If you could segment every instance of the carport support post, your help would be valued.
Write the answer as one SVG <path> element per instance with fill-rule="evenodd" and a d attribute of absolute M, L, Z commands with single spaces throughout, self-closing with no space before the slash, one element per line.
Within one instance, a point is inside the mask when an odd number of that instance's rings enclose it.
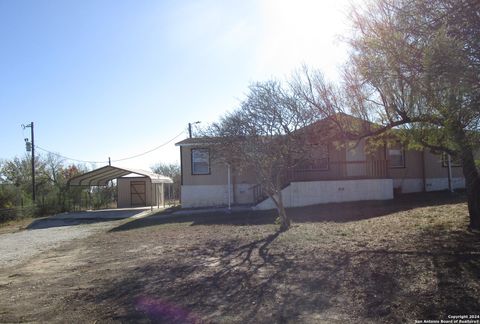
<path fill-rule="evenodd" d="M 175 205 L 175 203 L 172 198 L 172 188 L 173 184 L 169 184 L 168 187 L 168 192 L 169 204 L 171 205 Z"/>

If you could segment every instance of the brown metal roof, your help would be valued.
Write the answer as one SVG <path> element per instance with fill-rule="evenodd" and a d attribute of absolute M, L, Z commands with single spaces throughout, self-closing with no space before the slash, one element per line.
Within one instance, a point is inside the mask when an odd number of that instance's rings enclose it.
<path fill-rule="evenodd" d="M 171 183 L 173 182 L 171 178 L 148 171 L 126 168 L 121 168 L 108 165 L 94 170 L 72 178 L 68 182 L 68 186 L 102 186 L 106 185 L 111 180 L 126 176 L 132 174 L 137 175 L 151 179 L 151 183 Z"/>
<path fill-rule="evenodd" d="M 335 125 L 332 121 L 342 122 L 346 124 L 361 126 L 370 127 L 374 128 L 379 127 L 379 125 L 348 114 L 342 113 L 336 113 L 336 114 L 314 122 L 308 125 L 297 130 L 298 131 L 311 131 L 316 129 L 319 130 L 324 130 L 325 128 L 335 126 Z M 211 145 L 220 142 L 219 137 L 197 137 L 195 138 L 188 138 L 181 141 L 175 144 L 175 146 L 188 146 Z"/>

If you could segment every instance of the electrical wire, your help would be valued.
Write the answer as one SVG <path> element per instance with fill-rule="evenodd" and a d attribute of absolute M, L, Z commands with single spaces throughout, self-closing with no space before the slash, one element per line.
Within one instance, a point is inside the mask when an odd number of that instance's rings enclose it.
<path fill-rule="evenodd" d="M 147 151 L 138 154 L 123 158 L 114 160 L 111 160 L 111 162 L 117 162 L 124 161 L 136 158 L 145 155 L 161 148 L 165 146 L 173 141 L 186 132 L 184 130 L 178 134 L 177 135 L 166 142 Z M 41 147 L 36 144 L 35 143 L 35 148 L 39 149 L 48 153 L 58 156 L 67 160 L 73 161 L 81 163 L 103 164 L 108 164 L 109 161 L 94 161 L 82 160 L 68 157 Z"/>
<path fill-rule="evenodd" d="M 90 161 L 77 159 L 68 157 L 51 151 L 43 148 L 36 144 L 35 143 L 35 148 L 62 158 L 71 161 L 83 163 L 102 164 L 106 163 L 107 165 L 108 161 Z"/>
<path fill-rule="evenodd" d="M 178 134 L 174 137 L 172 138 L 168 141 L 152 149 L 139 154 L 134 155 L 129 157 L 124 158 L 110 161 L 113 162 L 118 162 L 127 160 L 142 156 L 152 152 L 170 143 L 180 136 L 185 133 L 185 130 L 184 130 Z"/>

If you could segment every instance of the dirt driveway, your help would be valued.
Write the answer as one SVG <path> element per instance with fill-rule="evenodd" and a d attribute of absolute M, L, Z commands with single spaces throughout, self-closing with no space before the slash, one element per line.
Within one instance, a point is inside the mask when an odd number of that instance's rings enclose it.
<path fill-rule="evenodd" d="M 29 225 L 25 231 L 3 234 L 0 235 L 0 268 L 14 266 L 22 263 L 34 256 L 60 246 L 60 245 L 72 240 L 84 238 L 96 233 L 107 230 L 113 226 L 117 226 L 126 219 L 142 217 L 151 211 L 150 209 L 142 208 L 134 208 L 130 209 L 116 209 L 92 211 L 73 213 L 64 213 L 49 217 L 36 220 Z"/>

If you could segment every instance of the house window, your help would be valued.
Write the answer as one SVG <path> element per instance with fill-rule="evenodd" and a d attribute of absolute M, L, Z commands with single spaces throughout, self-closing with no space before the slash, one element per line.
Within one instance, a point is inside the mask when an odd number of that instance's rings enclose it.
<path fill-rule="evenodd" d="M 396 143 L 396 144 L 389 148 L 388 149 L 388 153 L 389 167 L 392 168 L 404 168 L 405 166 L 405 151 L 403 147 L 400 143 Z"/>
<path fill-rule="evenodd" d="M 459 158 L 451 156 L 450 159 L 451 167 L 461 167 L 462 165 L 461 161 Z M 448 154 L 446 153 L 442 153 L 442 166 L 444 167 L 448 167 Z"/>
<path fill-rule="evenodd" d="M 210 153 L 208 148 L 203 148 L 201 149 L 192 149 L 191 152 L 191 159 L 192 175 L 203 175 L 210 174 Z"/>

